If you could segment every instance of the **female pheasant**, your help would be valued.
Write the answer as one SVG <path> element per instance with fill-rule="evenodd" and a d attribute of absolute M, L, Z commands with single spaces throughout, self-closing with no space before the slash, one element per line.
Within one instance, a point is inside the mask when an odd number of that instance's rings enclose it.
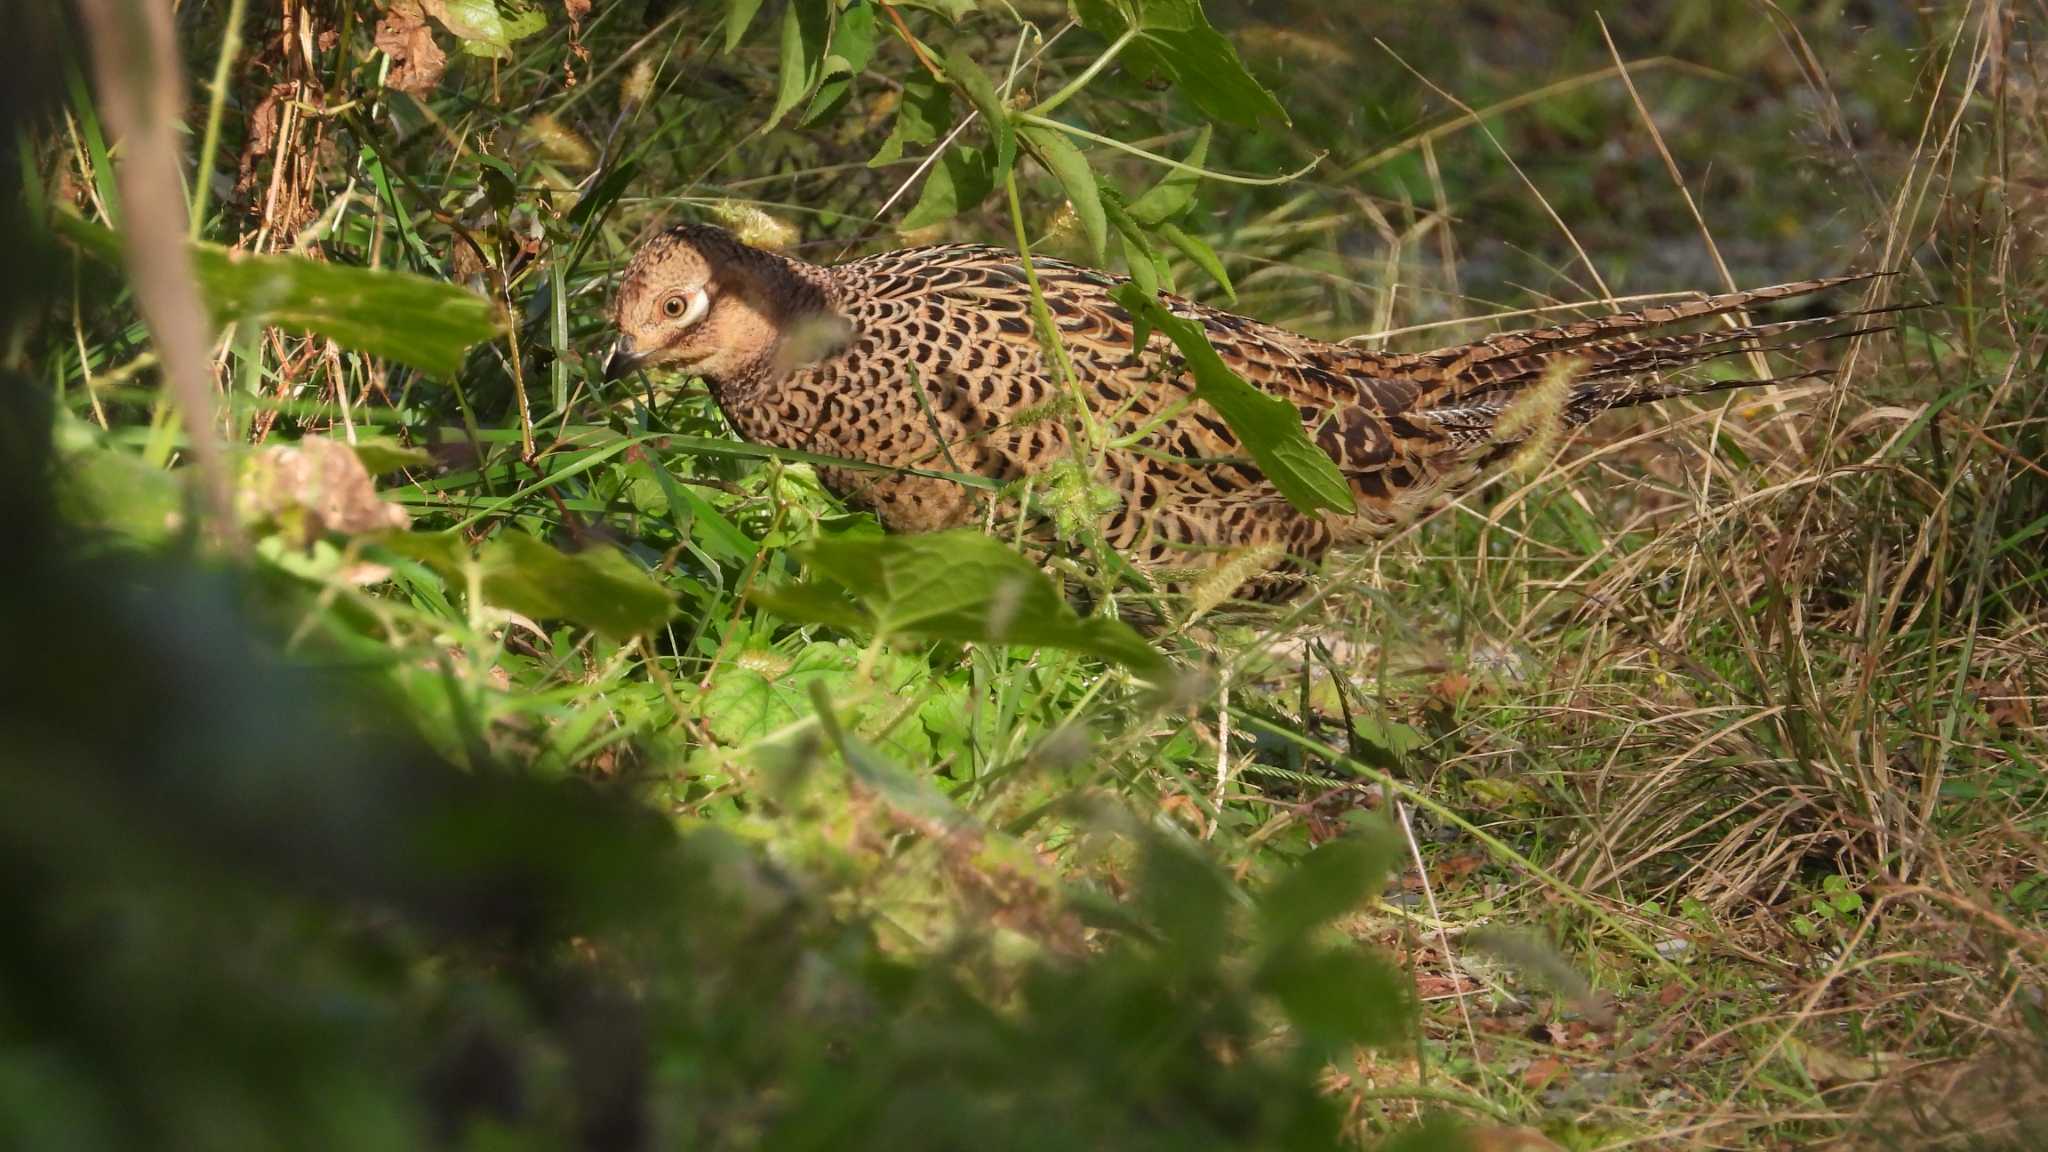
<path fill-rule="evenodd" d="M 1200 325 L 1223 361 L 1254 385 L 1297 406 L 1309 437 L 1338 464 L 1357 502 L 1356 516 L 1298 512 L 1252 463 L 1229 426 L 1193 395 L 1193 383 L 1173 342 L 1156 332 L 1135 349 L 1133 317 L 1112 297 L 1120 279 L 1040 257 L 1032 265 L 1073 375 L 1063 375 L 1036 332 L 1028 274 L 1016 253 L 982 246 L 937 246 L 890 252 L 835 266 L 814 265 L 747 246 L 719 228 L 685 225 L 654 238 L 629 264 L 615 300 L 616 343 L 605 369 L 610 380 L 640 368 L 667 367 L 702 377 L 737 431 L 754 441 L 882 466 L 820 469 L 824 484 L 895 531 L 927 531 L 982 521 L 991 496 L 1014 510 L 1014 485 L 993 492 L 930 473 L 970 474 L 1008 483 L 1076 463 L 1112 496 L 1100 527 L 1104 541 L 1139 568 L 1167 578 L 1217 567 L 1246 552 L 1313 563 L 1334 545 L 1379 537 L 1464 490 L 1535 429 L 1503 414 L 1540 382 L 1557 381 L 1550 419 L 1575 428 L 1607 409 L 1747 383 L 1667 379 L 1663 375 L 1833 317 L 1694 331 L 1650 331 L 1826 289 L 1858 277 L 1804 281 L 1509 334 L 1424 354 L 1392 355 L 1321 341 L 1175 297 L 1161 299 L 1171 313 Z M 1255 577 L 1249 595 L 1281 596 L 1300 584 L 1299 572 Z"/>

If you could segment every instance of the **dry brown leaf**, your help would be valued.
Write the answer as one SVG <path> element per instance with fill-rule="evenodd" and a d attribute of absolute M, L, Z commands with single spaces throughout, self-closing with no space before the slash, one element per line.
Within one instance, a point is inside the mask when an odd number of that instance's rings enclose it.
<path fill-rule="evenodd" d="M 386 86 L 419 97 L 426 95 L 438 86 L 445 71 L 447 57 L 435 41 L 419 0 L 393 0 L 374 30 L 374 45 L 391 57 L 392 65 L 386 79 Z"/>
<path fill-rule="evenodd" d="M 270 447 L 253 457 L 245 468 L 238 497 L 239 510 L 246 521 L 269 520 L 306 543 L 326 533 L 355 534 L 407 528 L 410 518 L 402 508 L 382 501 L 354 449 L 339 441 L 311 436 L 297 443 Z"/>

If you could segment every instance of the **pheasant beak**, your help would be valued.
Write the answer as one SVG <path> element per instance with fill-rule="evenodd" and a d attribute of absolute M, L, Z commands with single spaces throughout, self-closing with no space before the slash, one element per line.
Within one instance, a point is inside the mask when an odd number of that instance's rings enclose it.
<path fill-rule="evenodd" d="M 645 356 L 634 349 L 628 338 L 622 335 L 617 340 L 607 355 L 603 367 L 603 380 L 607 383 L 617 382 L 634 372 L 645 361 Z"/>

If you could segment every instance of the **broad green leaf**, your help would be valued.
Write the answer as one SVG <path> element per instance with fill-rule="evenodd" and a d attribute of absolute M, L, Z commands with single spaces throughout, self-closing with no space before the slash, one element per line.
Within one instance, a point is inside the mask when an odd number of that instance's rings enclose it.
<path fill-rule="evenodd" d="M 724 26 L 724 51 L 730 53 L 735 49 L 761 7 L 762 0 L 728 0 L 727 14 Z"/>
<path fill-rule="evenodd" d="M 941 222 L 980 204 L 993 189 L 995 179 L 986 153 L 981 149 L 957 147 L 946 152 L 928 174 L 919 199 L 899 226 L 905 230 L 915 230 Z"/>
<path fill-rule="evenodd" d="M 1101 657 L 1155 679 L 1168 669 L 1165 659 L 1122 622 L 1101 617 L 1081 618 L 1042 571 L 1011 548 L 974 530 L 956 530 L 922 535 L 826 538 L 813 541 L 802 553 L 815 578 L 794 586 L 795 591 L 774 590 L 756 597 L 775 610 L 795 618 L 842 625 L 844 605 L 855 604 L 874 632 L 887 636 L 1058 648 Z M 838 605 L 830 618 L 804 614 L 814 605 Z"/>
<path fill-rule="evenodd" d="M 1181 229 L 1177 224 L 1166 223 L 1159 226 L 1158 233 L 1206 272 L 1223 289 L 1230 302 L 1235 303 L 1236 295 L 1226 269 L 1214 250 L 1205 242 Z"/>
<path fill-rule="evenodd" d="M 833 31 L 830 46 L 821 68 L 822 80 L 804 118 L 805 124 L 814 123 L 835 111 L 845 102 L 853 78 L 866 68 L 875 47 L 876 22 L 873 3 L 857 3 L 842 12 Z"/>
<path fill-rule="evenodd" d="M 877 166 L 901 160 L 907 147 L 934 144 L 951 124 L 951 89 L 927 73 L 920 71 L 913 74 L 905 81 L 901 100 L 889 135 L 870 162 L 870 166 Z"/>
<path fill-rule="evenodd" d="M 1354 909 L 1383 885 L 1398 856 L 1398 845 L 1386 837 L 1354 835 L 1323 843 L 1268 890 L 1260 902 L 1260 918 L 1268 945 L 1278 946 L 1304 937 L 1307 933 Z"/>
<path fill-rule="evenodd" d="M 391 437 L 364 435 L 351 446 L 368 475 L 379 476 L 406 468 L 422 468 L 431 464 L 433 458 L 425 449 L 403 445 Z"/>
<path fill-rule="evenodd" d="M 1196 849 L 1164 834 L 1146 836 L 1143 846 L 1143 871 L 1138 900 L 1150 922 L 1164 938 L 1164 952 L 1178 967 L 1202 972 L 1216 965 L 1228 941 L 1228 914 L 1232 891 L 1212 861 Z"/>
<path fill-rule="evenodd" d="M 1083 26 L 1113 41 L 1132 27 L 1126 11 L 1135 11 L 1141 38 L 1126 49 L 1120 61 L 1142 78 L 1164 77 L 1186 94 L 1208 118 L 1248 127 L 1266 123 L 1288 124 L 1288 116 L 1275 98 L 1248 73 L 1231 44 L 1209 24 L 1197 0 L 1073 0 L 1076 12 Z"/>
<path fill-rule="evenodd" d="M 1259 985 L 1280 1004 L 1297 1031 L 1314 1045 L 1332 1049 L 1355 1045 L 1376 1046 L 1399 1042 L 1408 1035 L 1412 984 L 1400 973 L 1353 942 L 1323 947 L 1304 946 L 1287 949 L 1268 960 L 1259 973 Z"/>
<path fill-rule="evenodd" d="M 987 124 L 995 146 L 994 179 L 999 183 L 1009 174 L 1014 164 L 1016 149 L 1015 128 L 1010 116 L 993 84 L 972 58 L 956 48 L 948 53 L 944 61 L 944 68 L 948 78 L 966 93 Z"/>
<path fill-rule="evenodd" d="M 423 7 L 460 40 L 464 51 L 472 55 L 501 59 L 510 57 L 512 43 L 543 30 L 547 22 L 540 11 L 512 5 L 500 5 L 497 0 L 425 0 Z"/>
<path fill-rule="evenodd" d="M 404 363 L 434 375 L 452 375 L 460 369 L 467 349 L 499 332 L 496 310 L 488 299 L 451 284 L 405 273 L 366 269 L 288 255 L 254 255 L 201 244 L 192 246 L 196 271 L 213 320 L 218 324 L 242 321 L 317 332 L 350 349 Z M 90 256 L 119 264 L 120 239 L 107 229 L 66 213 L 55 216 L 55 227 Z"/>
<path fill-rule="evenodd" d="M 1128 205 L 1128 211 L 1134 220 L 1148 227 L 1157 227 L 1181 216 L 1192 206 L 1200 177 L 1190 169 L 1199 168 L 1204 164 L 1213 128 L 1205 124 L 1200 130 L 1185 162 L 1187 168 L 1171 168 L 1160 181 Z"/>
<path fill-rule="evenodd" d="M 1238 437 L 1266 477 L 1302 513 L 1312 515 L 1323 509 L 1354 515 L 1357 507 L 1349 487 L 1335 463 L 1307 437 L 1300 411 L 1288 401 L 1263 393 L 1228 367 L 1213 348 L 1199 325 L 1174 315 L 1133 284 L 1125 284 L 1115 295 L 1140 324 L 1139 339 L 1153 327 L 1163 332 L 1174 342 L 1195 378 L 1195 395 L 1211 406 Z"/>
<path fill-rule="evenodd" d="M 1107 220 L 1097 181 L 1084 154 L 1062 132 L 1029 124 L 1020 131 L 1040 161 L 1060 182 L 1081 223 L 1095 261 L 1100 264 L 1104 256 L 1107 237 Z"/>
<path fill-rule="evenodd" d="M 53 470 L 55 503 L 68 520 L 148 544 L 161 542 L 186 526 L 183 485 L 174 473 L 150 465 L 135 453 L 106 446 L 99 430 L 67 416 L 60 416 L 53 431 L 60 460 Z"/>
<path fill-rule="evenodd" d="M 790 0 L 784 12 L 782 28 L 777 99 L 762 130 L 772 128 L 810 92 L 821 67 L 827 29 L 830 21 L 830 0 Z"/>
<path fill-rule="evenodd" d="M 536 538 L 517 531 L 506 531 L 489 541 L 480 556 L 485 601 L 536 619 L 567 619 L 618 640 L 650 632 L 668 620 L 675 608 L 672 596 L 656 578 L 615 548 L 600 544 L 570 555 Z"/>

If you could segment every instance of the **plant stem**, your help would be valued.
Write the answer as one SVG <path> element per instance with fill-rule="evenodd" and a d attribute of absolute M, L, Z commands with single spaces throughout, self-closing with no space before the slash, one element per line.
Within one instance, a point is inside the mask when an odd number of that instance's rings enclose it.
<path fill-rule="evenodd" d="M 1104 53 L 1091 63 L 1089 67 L 1049 98 L 1028 110 L 1027 115 L 1045 116 L 1049 114 L 1081 91 L 1139 35 L 1137 27 L 1131 27 L 1115 40 Z"/>
<path fill-rule="evenodd" d="M 1021 122 L 1059 131 L 1084 140 L 1116 149 L 1166 167 L 1226 183 L 1250 186 L 1276 186 L 1301 178 L 1314 170 L 1324 158 L 1320 154 L 1299 170 L 1274 177 L 1252 177 L 1220 172 L 1188 164 L 1039 114 L 1035 111 L 1024 111 L 1017 115 Z"/>
<path fill-rule="evenodd" d="M 207 121 L 197 161 L 189 222 L 189 238 L 195 241 L 201 238 L 222 123 L 229 72 L 241 45 L 241 29 L 246 9 L 246 0 L 231 0 L 220 48 L 212 78 Z"/>

